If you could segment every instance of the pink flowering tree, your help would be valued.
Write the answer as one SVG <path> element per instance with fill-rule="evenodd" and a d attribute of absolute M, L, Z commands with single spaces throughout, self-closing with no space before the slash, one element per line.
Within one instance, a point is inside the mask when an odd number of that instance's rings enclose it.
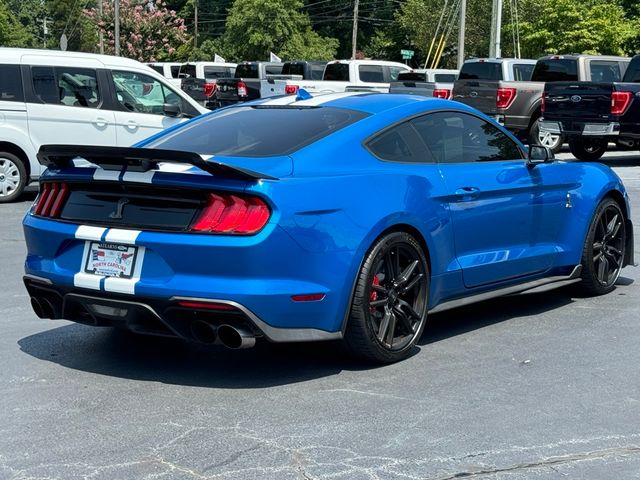
<path fill-rule="evenodd" d="M 183 19 L 178 16 L 174 10 L 169 10 L 164 2 L 160 0 L 150 3 L 145 0 L 120 0 L 120 55 L 145 62 L 169 60 L 174 57 L 177 48 L 189 40 Z M 103 14 L 101 16 L 97 8 L 86 9 L 83 13 L 93 21 L 98 32 L 102 31 L 104 35 L 104 49 L 107 54 L 115 54 L 114 19 L 114 6 L 112 0 L 102 0 Z"/>

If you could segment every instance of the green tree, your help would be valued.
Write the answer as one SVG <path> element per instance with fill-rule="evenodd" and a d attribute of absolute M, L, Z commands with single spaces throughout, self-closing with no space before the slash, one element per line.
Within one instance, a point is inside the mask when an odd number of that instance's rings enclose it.
<path fill-rule="evenodd" d="M 6 3 L 2 0 L 0 0 L 0 46 L 7 47 L 22 47 L 31 46 L 34 40 L 33 36 L 10 11 Z"/>
<path fill-rule="evenodd" d="M 308 14 L 304 12 L 302 0 L 236 0 L 230 10 L 226 22 L 226 28 L 223 40 L 225 48 L 223 55 L 236 60 L 247 59 L 256 60 L 269 58 L 269 52 L 273 52 L 283 59 L 333 59 L 339 42 L 335 39 L 323 37 L 312 29 Z"/>
<path fill-rule="evenodd" d="M 582 53 L 624 55 L 630 41 L 634 36 L 635 25 L 625 14 L 623 7 L 619 4 L 610 0 L 590 0 L 586 1 L 570 0 L 531 0 L 524 2 L 525 12 L 524 18 L 530 19 L 520 23 L 523 56 L 534 58 L 550 53 Z"/>
<path fill-rule="evenodd" d="M 24 27 L 29 34 L 31 39 L 26 46 L 33 47 L 45 47 L 44 22 L 47 15 L 47 11 L 46 6 L 42 0 L 6 0 L 6 4 L 10 11 L 14 14 L 16 18 Z"/>
<path fill-rule="evenodd" d="M 143 62 L 169 60 L 176 58 L 176 47 L 190 42 L 183 19 L 179 17 L 175 11 L 167 9 L 161 0 L 156 0 L 153 10 L 135 0 L 120 0 L 120 39 L 121 55 Z M 98 31 L 103 31 L 105 40 L 105 53 L 111 54 L 115 53 L 114 20 L 113 4 L 108 0 L 103 0 L 103 13 L 101 17 L 96 8 L 86 10 L 85 15 Z"/>
<path fill-rule="evenodd" d="M 74 51 L 94 51 L 97 37 L 96 31 L 83 13 L 83 6 L 90 7 L 95 5 L 94 1 L 81 2 L 73 0 L 45 0 L 46 11 L 48 16 L 51 20 L 47 37 L 47 47 L 56 49 L 59 48 L 61 35 L 64 34 L 67 38 L 67 50 Z"/>

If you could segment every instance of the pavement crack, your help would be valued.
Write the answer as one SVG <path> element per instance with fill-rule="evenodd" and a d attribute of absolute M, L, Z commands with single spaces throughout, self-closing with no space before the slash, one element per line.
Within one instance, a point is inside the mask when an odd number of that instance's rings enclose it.
<path fill-rule="evenodd" d="M 554 468 L 553 466 L 583 461 L 602 459 L 619 455 L 631 455 L 640 454 L 640 447 L 636 446 L 624 447 L 612 448 L 589 452 L 561 456 L 549 457 L 536 462 L 527 462 L 505 467 L 483 468 L 476 470 L 458 472 L 444 476 L 435 477 L 433 480 L 453 480 L 463 478 L 469 478 L 477 476 L 505 473 L 542 467 Z"/>
<path fill-rule="evenodd" d="M 244 454 L 257 450 L 262 446 L 259 443 L 251 447 L 234 453 L 227 458 L 219 462 L 210 465 L 203 468 L 204 472 L 211 470 L 218 467 L 222 467 L 230 464 L 241 458 Z"/>

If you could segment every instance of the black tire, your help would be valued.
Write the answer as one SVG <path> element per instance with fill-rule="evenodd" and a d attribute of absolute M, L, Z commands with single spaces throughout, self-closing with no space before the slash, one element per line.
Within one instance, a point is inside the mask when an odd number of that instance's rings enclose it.
<path fill-rule="evenodd" d="M 7 203 L 16 200 L 22 193 L 28 182 L 27 174 L 25 166 L 21 159 L 13 154 L 8 152 L 0 151 L 0 203 Z"/>
<path fill-rule="evenodd" d="M 607 149 L 608 143 L 607 139 L 597 138 L 585 138 L 577 137 L 569 140 L 569 147 L 571 152 L 578 160 L 585 161 L 595 161 L 601 158 Z"/>
<path fill-rule="evenodd" d="M 420 245 L 413 236 L 405 232 L 392 232 L 377 240 L 367 253 L 358 276 L 345 335 L 346 342 L 352 353 L 361 358 L 378 363 L 393 363 L 408 357 L 422 334 L 427 318 L 429 284 L 430 280 L 428 266 L 425 255 Z"/>
<path fill-rule="evenodd" d="M 539 126 L 540 118 L 537 118 L 533 123 L 529 131 L 528 137 L 529 145 L 542 145 L 547 147 L 555 153 L 559 152 L 561 148 L 565 141 L 564 136 L 560 134 L 558 135 L 547 135 L 543 137 L 540 136 Z"/>
<path fill-rule="evenodd" d="M 610 292 L 615 288 L 615 284 L 620 274 L 625 256 L 626 236 L 625 219 L 619 204 L 611 198 L 605 198 L 599 205 L 595 212 L 588 231 L 582 254 L 582 270 L 581 275 L 582 281 L 579 285 L 583 292 L 589 295 L 602 295 Z"/>

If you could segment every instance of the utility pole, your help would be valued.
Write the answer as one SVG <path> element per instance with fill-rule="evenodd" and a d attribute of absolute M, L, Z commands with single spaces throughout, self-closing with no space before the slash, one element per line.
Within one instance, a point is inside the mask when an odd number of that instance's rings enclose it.
<path fill-rule="evenodd" d="M 114 19 L 115 27 L 114 31 L 115 49 L 115 55 L 118 56 L 120 55 L 120 19 L 119 4 L 120 4 L 119 0 L 114 0 Z"/>
<path fill-rule="evenodd" d="M 496 57 L 501 57 L 501 32 L 502 14 L 503 0 L 493 0 L 492 13 L 492 19 L 490 39 L 490 43 L 489 56 L 493 58 Z"/>
<path fill-rule="evenodd" d="M 99 34 L 99 52 L 100 54 L 104 54 L 104 35 L 102 29 L 100 29 Z M 98 0 L 98 7 L 100 20 L 102 21 L 103 11 L 103 0 Z"/>
<path fill-rule="evenodd" d="M 198 0 L 194 0 L 194 48 L 197 48 L 198 44 Z"/>
<path fill-rule="evenodd" d="M 353 18 L 352 41 L 352 59 L 356 59 L 357 41 L 358 16 L 359 0 L 355 0 L 354 3 Z"/>
<path fill-rule="evenodd" d="M 457 65 L 459 70 L 464 62 L 465 50 L 465 40 L 466 18 L 466 0 L 460 0 L 459 26 L 458 47 Z"/>

